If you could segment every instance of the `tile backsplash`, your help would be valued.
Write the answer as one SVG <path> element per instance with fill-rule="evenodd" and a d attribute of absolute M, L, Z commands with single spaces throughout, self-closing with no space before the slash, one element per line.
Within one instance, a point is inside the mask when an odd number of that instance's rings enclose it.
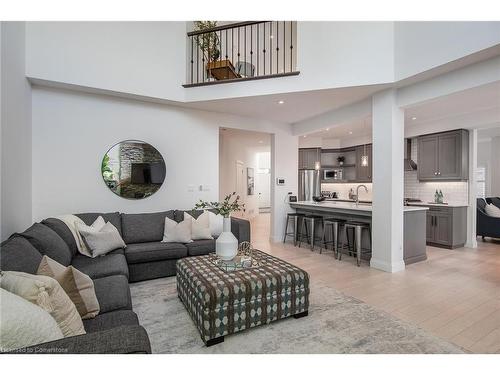
<path fill-rule="evenodd" d="M 468 200 L 468 182 L 419 182 L 417 178 L 417 171 L 404 171 L 404 197 L 409 198 L 414 198 L 422 200 L 422 202 L 434 202 L 434 196 L 436 189 L 442 191 L 444 196 L 444 202 L 455 204 L 467 204 Z M 321 190 L 325 191 L 337 192 L 339 198 L 344 199 L 348 199 L 348 195 L 351 188 L 355 191 L 358 184 L 336 183 L 329 184 L 323 183 Z M 368 189 L 368 193 L 365 193 L 364 189 L 360 189 L 360 200 L 372 200 L 372 183 L 365 183 Z M 417 140 L 415 137 L 412 141 L 412 158 L 418 165 L 417 144 Z"/>
<path fill-rule="evenodd" d="M 424 202 L 434 202 L 434 196 L 436 189 L 443 191 L 444 201 L 445 202 L 456 204 L 467 204 L 468 200 L 468 182 L 419 182 L 417 178 L 417 171 L 404 171 L 404 197 L 409 198 L 416 198 L 421 200 Z M 411 152 L 412 158 L 418 165 L 417 138 L 412 138 L 412 148 Z"/>
<path fill-rule="evenodd" d="M 356 192 L 356 187 L 361 184 L 355 183 L 323 183 L 321 189 L 323 191 L 337 192 L 338 198 L 343 199 L 349 199 L 349 190 L 352 188 L 355 194 Z M 372 183 L 364 183 L 368 190 L 367 194 L 364 189 L 360 188 L 359 190 L 360 200 L 367 200 L 372 201 Z"/>

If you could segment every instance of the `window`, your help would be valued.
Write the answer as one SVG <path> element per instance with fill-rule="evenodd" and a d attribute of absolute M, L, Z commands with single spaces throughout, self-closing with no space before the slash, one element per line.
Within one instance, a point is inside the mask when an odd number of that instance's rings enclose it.
<path fill-rule="evenodd" d="M 486 167 L 478 167 L 476 173 L 476 177 L 477 189 L 476 196 L 479 198 L 485 198 L 486 192 Z"/>

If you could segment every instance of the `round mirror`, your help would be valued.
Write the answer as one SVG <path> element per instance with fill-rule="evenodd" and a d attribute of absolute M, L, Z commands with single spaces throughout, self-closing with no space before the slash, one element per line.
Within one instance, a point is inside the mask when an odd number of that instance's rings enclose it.
<path fill-rule="evenodd" d="M 147 143 L 135 140 L 127 140 L 119 143 L 111 147 L 104 156 L 101 167 L 102 178 L 110 190 L 121 197 L 131 199 L 141 199 L 152 195 L 160 188 L 164 181 L 166 172 L 166 168 L 164 160 L 162 156 L 154 147 Z"/>

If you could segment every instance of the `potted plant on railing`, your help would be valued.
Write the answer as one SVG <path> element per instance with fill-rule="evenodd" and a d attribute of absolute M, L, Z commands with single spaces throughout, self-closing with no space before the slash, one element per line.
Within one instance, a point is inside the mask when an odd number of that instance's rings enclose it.
<path fill-rule="evenodd" d="M 234 192 L 226 196 L 222 202 L 209 202 L 201 200 L 195 205 L 195 209 L 209 209 L 216 214 L 223 216 L 223 231 L 216 241 L 216 254 L 220 259 L 228 261 L 233 259 L 237 255 L 238 249 L 238 241 L 231 231 L 231 220 L 230 216 L 232 212 L 245 211 L 245 205 L 240 202 L 240 196 Z"/>
<path fill-rule="evenodd" d="M 194 21 L 195 31 L 202 31 L 203 33 L 198 34 L 195 36 L 195 40 L 203 55 L 203 58 L 206 63 L 205 67 L 209 81 L 214 78 L 218 80 L 237 78 L 237 75 L 231 62 L 226 59 L 220 59 L 221 40 L 215 31 L 210 31 L 217 27 L 217 21 Z"/>
<path fill-rule="evenodd" d="M 338 162 L 341 167 L 343 165 L 345 161 L 345 157 L 343 156 L 339 156 L 337 159 Z"/>

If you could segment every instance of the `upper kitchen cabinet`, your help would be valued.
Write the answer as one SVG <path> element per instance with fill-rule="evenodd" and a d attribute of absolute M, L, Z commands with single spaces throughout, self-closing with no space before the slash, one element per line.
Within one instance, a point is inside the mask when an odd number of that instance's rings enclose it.
<path fill-rule="evenodd" d="M 367 144 L 369 145 L 356 146 L 356 180 L 359 182 L 372 182 L 372 144 Z M 363 166 L 363 157 L 366 153 L 367 160 L 367 164 Z"/>
<path fill-rule="evenodd" d="M 468 153 L 469 139 L 467 130 L 457 130 L 449 132 L 439 133 L 422 136 L 418 137 L 418 179 L 421 181 L 459 181 L 468 180 Z"/>
<path fill-rule="evenodd" d="M 317 163 L 320 163 L 321 157 L 321 148 L 299 148 L 299 169 L 315 169 Z"/>

